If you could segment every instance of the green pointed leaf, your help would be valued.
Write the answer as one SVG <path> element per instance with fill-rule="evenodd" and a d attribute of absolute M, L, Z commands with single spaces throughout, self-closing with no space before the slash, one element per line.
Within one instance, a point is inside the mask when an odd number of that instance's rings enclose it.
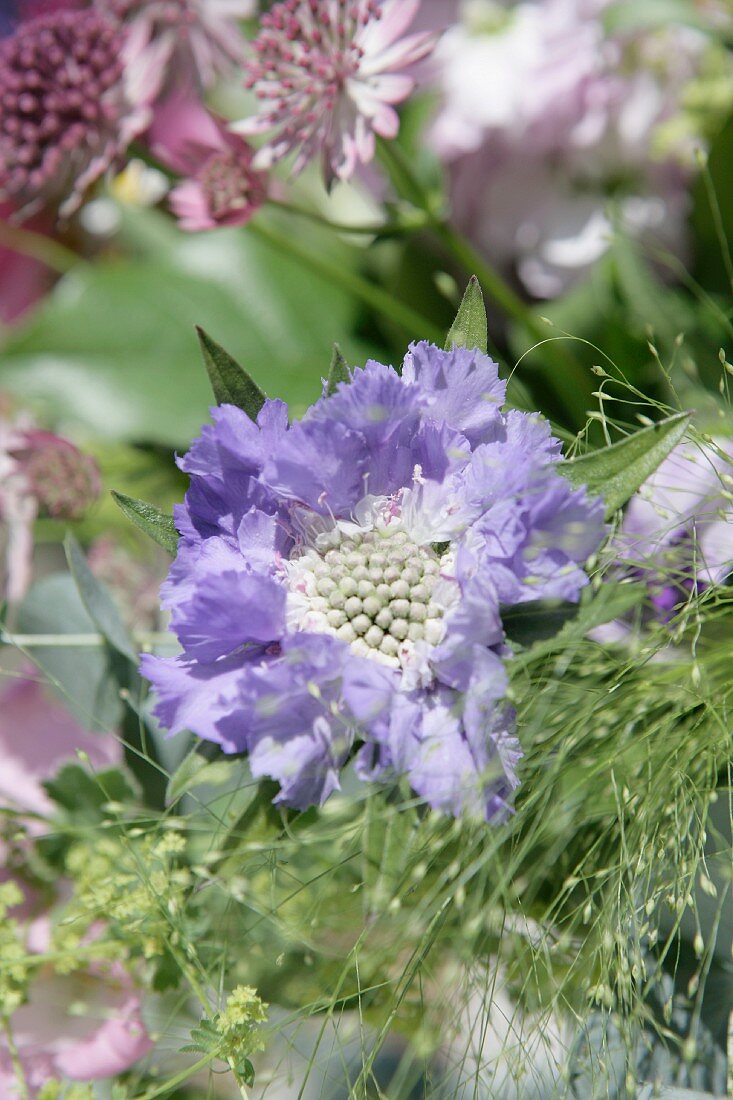
<path fill-rule="evenodd" d="M 201 785 L 218 786 L 230 783 L 239 763 L 228 759 L 218 759 L 210 760 L 195 747 L 186 755 L 170 778 L 166 789 L 165 800 L 167 806 L 176 802 L 186 793 L 193 788 Z"/>
<path fill-rule="evenodd" d="M 136 665 L 138 660 L 138 656 L 117 609 L 107 590 L 93 574 L 76 539 L 69 533 L 63 541 L 68 565 L 85 608 L 96 627 L 110 646 Z"/>
<path fill-rule="evenodd" d="M 267 397 L 243 367 L 201 328 L 197 326 L 197 331 L 205 364 L 217 404 L 227 403 L 239 406 L 254 422 Z"/>
<path fill-rule="evenodd" d="M 339 345 L 334 342 L 332 357 L 327 380 L 326 391 L 327 395 L 332 395 L 335 391 L 339 383 L 345 382 L 349 382 L 349 373 L 347 363 L 341 352 Z"/>
<path fill-rule="evenodd" d="M 641 486 L 682 438 L 690 422 L 691 414 L 683 412 L 673 415 L 610 446 L 559 464 L 557 468 L 575 486 L 585 486 L 592 495 L 601 495 L 605 501 L 607 518 L 613 515 Z"/>
<path fill-rule="evenodd" d="M 112 496 L 118 506 L 128 519 L 172 555 L 177 554 L 178 536 L 172 517 L 163 512 L 154 505 L 112 490 Z"/>
<path fill-rule="evenodd" d="M 488 336 L 486 312 L 481 288 L 477 278 L 474 274 L 469 281 L 456 317 L 446 339 L 445 349 L 449 350 L 454 347 L 476 348 L 485 353 L 487 352 Z"/>

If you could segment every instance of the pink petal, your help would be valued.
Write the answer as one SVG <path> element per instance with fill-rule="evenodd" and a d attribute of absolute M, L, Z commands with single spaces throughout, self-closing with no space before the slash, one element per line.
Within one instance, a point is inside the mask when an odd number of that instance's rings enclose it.
<path fill-rule="evenodd" d="M 139 998 L 131 998 L 122 1008 L 117 1016 L 105 1022 L 93 1035 L 69 1048 L 57 1056 L 56 1063 L 59 1071 L 72 1080 L 88 1081 L 111 1077 L 126 1071 L 154 1047 L 141 1018 Z"/>
<path fill-rule="evenodd" d="M 51 698 L 30 671 L 27 676 L 8 680 L 0 693 L 0 798 L 20 808 L 41 813 L 48 812 L 50 803 L 41 783 L 55 773 L 63 763 L 76 760 L 76 749 L 87 751 L 94 767 L 106 767 L 121 761 L 121 748 L 113 737 L 92 734 L 83 729 L 64 707 Z"/>
<path fill-rule="evenodd" d="M 364 50 L 366 54 L 371 54 L 382 49 L 395 41 L 407 28 L 411 24 L 420 5 L 420 0 L 385 0 L 382 6 L 380 18 L 368 24 L 363 33 L 359 37 L 359 44 Z"/>

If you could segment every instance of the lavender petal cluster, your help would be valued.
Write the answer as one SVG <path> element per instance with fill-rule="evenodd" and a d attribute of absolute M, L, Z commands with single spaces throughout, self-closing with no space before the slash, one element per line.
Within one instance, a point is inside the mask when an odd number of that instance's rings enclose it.
<path fill-rule="evenodd" d="M 177 657 L 144 656 L 141 668 L 157 692 L 157 716 L 172 731 L 188 729 L 232 752 L 247 752 L 254 775 L 274 778 L 281 786 L 275 802 L 299 808 L 322 803 L 340 785 L 340 772 L 353 755 L 359 777 L 387 783 L 405 775 L 413 791 L 437 810 L 494 820 L 510 808 L 520 750 L 508 704 L 502 608 L 546 598 L 576 600 L 587 579 L 582 565 L 604 537 L 602 504 L 560 476 L 560 444 L 540 415 L 502 409 L 506 393 L 495 363 L 478 350 L 411 345 L 400 371 L 372 361 L 319 400 L 299 422 L 291 424 L 282 401 L 266 401 L 255 424 L 238 408 L 222 404 L 180 464 L 191 480 L 185 503 L 176 510 L 180 550 L 161 593 L 183 651 Z"/>

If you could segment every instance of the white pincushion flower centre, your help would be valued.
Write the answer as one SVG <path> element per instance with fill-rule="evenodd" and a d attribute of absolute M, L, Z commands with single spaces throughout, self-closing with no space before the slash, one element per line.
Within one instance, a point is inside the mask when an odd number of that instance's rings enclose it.
<path fill-rule="evenodd" d="M 431 545 L 418 545 L 397 519 L 364 529 L 352 523 L 336 523 L 332 528 L 315 535 L 296 557 L 287 564 L 289 585 L 288 616 L 291 627 L 299 630 L 330 633 L 351 645 L 357 653 L 396 668 L 413 664 L 417 652 L 437 645 L 444 636 L 444 616 L 457 585 L 442 574 L 445 562 Z"/>

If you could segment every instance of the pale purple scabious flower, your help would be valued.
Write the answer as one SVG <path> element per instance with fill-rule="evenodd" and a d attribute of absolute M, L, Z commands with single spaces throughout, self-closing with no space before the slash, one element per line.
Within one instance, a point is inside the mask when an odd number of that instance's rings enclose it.
<path fill-rule="evenodd" d="M 636 239 L 684 256 L 694 149 L 704 138 L 682 125 L 673 139 L 673 121 L 680 116 L 689 82 L 700 72 L 709 47 L 707 35 L 683 25 L 610 34 L 602 20 L 610 0 L 526 0 L 507 9 L 479 2 L 470 6 L 468 15 L 447 30 L 434 55 L 434 72 L 441 103 L 427 140 L 447 168 L 453 220 L 479 247 L 537 298 L 554 298 L 573 287 L 608 250 L 617 226 Z"/>
<path fill-rule="evenodd" d="M 590 635 L 594 640 L 606 644 L 630 644 L 639 638 L 639 627 L 669 623 L 692 597 L 715 585 L 724 583 L 733 573 L 733 506 L 729 495 L 733 486 L 733 440 L 717 438 L 712 445 L 679 444 L 660 465 L 629 503 L 620 531 L 606 548 L 606 554 L 617 576 L 644 582 L 648 599 L 641 612 L 597 627 Z M 669 647 L 665 647 L 659 654 L 669 656 Z"/>
<path fill-rule="evenodd" d="M 399 71 L 430 53 L 436 37 L 428 31 L 401 37 L 419 8 L 419 0 L 283 0 L 262 17 L 261 30 L 254 43 L 255 56 L 247 66 L 247 83 L 262 103 L 261 113 L 233 125 L 237 132 L 247 135 L 275 132 L 257 154 L 256 167 L 265 168 L 294 153 L 293 172 L 298 173 L 309 162 L 320 155 L 327 185 L 352 177 L 358 162 L 368 163 L 374 156 L 375 134 L 392 139 L 398 131 L 399 119 L 393 105 L 404 100 L 414 88 L 415 78 Z"/>
<path fill-rule="evenodd" d="M 284 404 L 268 400 L 254 423 L 237 407 L 221 406 L 181 464 L 192 480 L 185 502 L 175 513 L 182 542 L 162 595 L 184 652 L 175 658 L 144 657 L 142 669 L 157 690 L 157 716 L 171 730 L 189 729 L 231 752 L 248 752 L 254 776 L 271 776 L 281 784 L 277 801 L 300 808 L 322 801 L 339 786 L 339 772 L 354 749 L 359 775 L 386 781 L 406 774 L 414 791 L 437 809 L 489 818 L 505 813 L 516 781 L 515 768 L 520 752 L 507 706 L 501 607 L 548 597 L 575 600 L 587 579 L 581 565 L 603 538 L 602 506 L 558 474 L 559 445 L 541 416 L 501 410 L 506 392 L 494 362 L 479 351 L 456 348 L 448 353 L 421 342 L 410 348 L 401 373 L 372 361 L 310 409 L 302 421 L 289 425 Z"/>
<path fill-rule="evenodd" d="M 0 196 L 15 203 L 25 216 L 46 205 L 57 207 L 63 218 L 79 207 L 87 188 L 106 171 L 150 121 L 149 105 L 157 93 L 163 73 L 163 55 L 160 47 L 147 44 L 138 33 L 126 32 L 120 25 L 96 10 L 57 10 L 21 23 L 12 35 L 0 43 Z"/>
<path fill-rule="evenodd" d="M 221 226 L 244 225 L 265 201 L 267 193 L 267 178 L 252 167 L 254 151 L 243 138 L 229 132 L 223 122 L 210 113 L 190 88 L 175 90 L 156 107 L 154 122 L 148 134 L 148 141 L 155 155 L 168 167 L 184 178 L 170 192 L 169 203 L 183 229 L 190 231 L 208 230 Z"/>
<path fill-rule="evenodd" d="M 733 571 L 733 507 L 729 493 L 733 485 L 733 440 L 715 439 L 715 446 L 698 447 L 690 443 L 679 444 L 631 500 L 620 533 L 609 548 L 628 569 L 647 583 L 651 605 L 656 616 L 665 621 L 695 592 L 723 582 Z"/>
<path fill-rule="evenodd" d="M 218 78 L 244 63 L 246 42 L 238 22 L 254 14 L 256 7 L 254 0 L 95 0 L 96 7 L 129 24 L 151 41 L 155 41 L 166 50 L 168 61 L 168 77 L 178 83 L 193 79 L 203 88 L 209 88 Z"/>

